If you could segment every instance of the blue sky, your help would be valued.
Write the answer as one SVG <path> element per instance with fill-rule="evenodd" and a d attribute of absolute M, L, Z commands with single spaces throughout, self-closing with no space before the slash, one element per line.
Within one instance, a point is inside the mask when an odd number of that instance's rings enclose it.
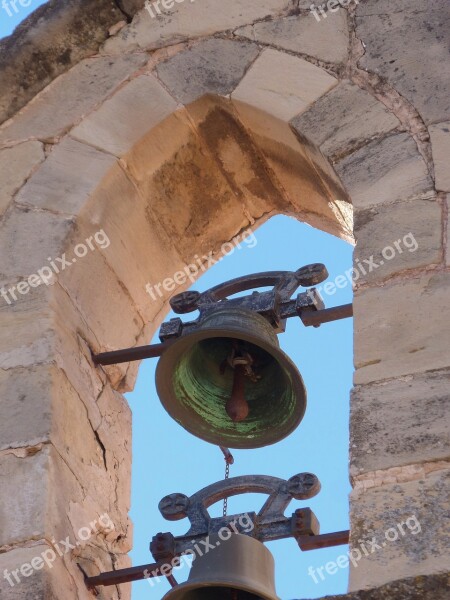
<path fill-rule="evenodd" d="M 11 3 L 12 0 L 4 0 L 4 6 L 2 5 L 3 0 L 0 0 L 0 38 L 10 35 L 15 27 L 32 12 L 41 5 L 47 3 L 42 0 L 22 0 L 23 4 L 29 4 L 29 6 L 23 6 L 20 4 L 20 0 Z"/>
<path fill-rule="evenodd" d="M 322 482 L 322 492 L 308 502 L 292 502 L 285 514 L 290 515 L 297 508 L 308 505 L 316 513 L 324 533 L 348 528 L 348 447 L 349 393 L 352 383 L 352 320 L 348 319 L 314 328 L 305 328 L 299 320 L 289 319 L 286 333 L 279 336 L 281 347 L 293 360 L 302 374 L 308 393 L 308 405 L 305 417 L 296 431 L 278 444 L 257 450 L 233 451 L 235 463 L 231 468 L 231 476 L 251 474 L 266 474 L 286 478 L 303 471 L 314 472 Z M 188 521 L 172 523 L 163 520 L 157 509 L 158 501 L 167 494 L 178 491 L 190 495 L 203 487 L 223 478 L 224 461 L 219 449 L 188 434 L 167 415 L 157 397 L 154 382 L 156 359 L 142 362 L 135 390 L 127 396 L 133 411 L 132 519 L 134 523 L 133 565 L 152 561 L 148 548 L 152 536 L 159 531 L 170 531 L 177 536 L 186 533 Z M 246 274 L 270 270 L 294 270 L 309 263 L 322 262 L 327 265 L 331 281 L 351 267 L 352 247 L 346 243 L 287 217 L 277 216 L 256 231 L 257 245 L 253 248 L 243 246 L 203 275 L 192 288 L 201 291 L 226 280 Z M 308 566 L 320 567 L 346 551 L 346 546 L 305 552 L 299 550 L 294 539 L 273 542 L 268 545 L 275 558 L 277 594 L 284 600 L 303 598 L 317 598 L 346 591 L 348 572 L 344 569 L 316 584 L 308 574 Z M 0 38 L 9 35 L 17 24 L 44 2 L 32 0 L 29 7 L 16 6 L 20 11 L 11 17 L 0 7 Z M 170 588 L 164 580 L 152 588 L 146 581 L 133 584 L 133 600 L 160 600 Z M 258 511 L 266 496 L 247 495 L 229 500 L 229 513 Z M 324 296 L 327 307 L 351 302 L 352 291 L 350 285 L 329 296 Z M 179 581 L 185 580 L 188 573 L 186 569 L 175 573 Z M 222 508 L 220 503 L 211 509 L 211 515 L 218 516 Z"/>

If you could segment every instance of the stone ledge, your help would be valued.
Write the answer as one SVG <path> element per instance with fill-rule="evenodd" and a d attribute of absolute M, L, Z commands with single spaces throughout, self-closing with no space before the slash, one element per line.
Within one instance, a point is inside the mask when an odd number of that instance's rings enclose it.
<path fill-rule="evenodd" d="M 397 581 L 391 582 L 380 587 L 371 589 L 358 591 L 342 595 L 323 597 L 323 600 L 447 600 L 450 581 L 450 573 L 443 573 L 434 575 L 413 577 Z"/>

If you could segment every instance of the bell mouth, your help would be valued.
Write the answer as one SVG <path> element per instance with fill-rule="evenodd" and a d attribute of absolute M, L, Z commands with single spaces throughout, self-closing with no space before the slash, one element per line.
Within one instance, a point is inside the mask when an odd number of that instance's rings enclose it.
<path fill-rule="evenodd" d="M 261 447 L 275 443 L 289 435 L 298 425 L 303 417 L 306 406 L 306 391 L 300 374 L 292 361 L 273 341 L 251 333 L 235 333 L 227 329 L 198 330 L 172 343 L 162 356 L 156 369 L 156 383 L 158 394 L 165 409 L 181 426 L 194 435 L 212 444 L 244 449 Z M 239 422 L 233 422 L 225 409 L 233 390 L 234 372 L 229 360 L 236 344 L 253 358 L 251 377 L 245 377 L 244 395 L 249 407 L 248 417 Z"/>
<path fill-rule="evenodd" d="M 191 590 L 183 590 L 182 595 L 182 600 L 267 600 L 259 595 L 249 592 L 229 587 L 216 586 L 212 587 L 209 586 L 201 588 L 197 587 Z"/>

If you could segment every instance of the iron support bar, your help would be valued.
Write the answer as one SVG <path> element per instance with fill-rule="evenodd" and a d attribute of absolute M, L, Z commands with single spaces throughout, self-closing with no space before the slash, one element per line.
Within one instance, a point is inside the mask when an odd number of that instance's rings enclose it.
<path fill-rule="evenodd" d="M 303 311 L 300 316 L 302 321 L 305 326 L 312 326 L 317 327 L 324 323 L 351 317 L 353 316 L 353 303 L 343 305 L 336 307 L 314 311 Z"/>
<path fill-rule="evenodd" d="M 349 543 L 349 530 L 339 531 L 339 532 L 324 534 L 309 536 L 299 536 L 297 539 L 299 546 L 302 551 L 308 551 L 316 549 L 325 548 L 347 544 Z"/>
<path fill-rule="evenodd" d="M 167 561 L 159 561 L 159 562 L 102 573 L 96 576 L 86 577 L 85 581 L 88 588 L 93 588 L 99 586 L 109 586 L 136 581 L 158 576 L 167 576 Z M 160 572 L 164 568 L 165 573 Z"/>
<path fill-rule="evenodd" d="M 161 570 L 165 565 L 165 571 L 167 571 L 167 561 L 160 561 L 155 563 L 134 567 L 103 573 L 99 575 L 86 578 L 86 585 L 90 588 L 117 585 L 130 582 L 142 580 L 152 577 L 163 576 Z M 339 532 L 316 535 L 311 535 L 301 536 L 297 539 L 299 546 L 302 551 L 307 551 L 341 545 L 348 544 L 349 540 L 349 530 Z"/>
<path fill-rule="evenodd" d="M 161 356 L 165 350 L 169 347 L 173 340 L 169 340 L 161 343 L 101 353 L 92 355 L 94 364 L 108 365 L 117 364 L 140 360 L 148 358 L 156 358 Z M 310 310 L 303 310 L 297 313 L 305 326 L 312 326 L 317 327 L 324 323 L 351 317 L 353 316 L 353 304 L 347 304 L 342 306 L 314 311 Z"/>

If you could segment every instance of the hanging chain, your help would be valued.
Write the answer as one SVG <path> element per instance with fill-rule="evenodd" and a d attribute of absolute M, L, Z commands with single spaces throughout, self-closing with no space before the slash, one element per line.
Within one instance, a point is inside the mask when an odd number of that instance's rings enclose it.
<path fill-rule="evenodd" d="M 227 515 L 228 502 L 228 498 L 226 497 L 223 502 L 223 516 L 226 517 Z M 226 462 L 225 471 L 225 480 L 227 480 L 229 478 L 230 466 L 229 462 Z"/>
<path fill-rule="evenodd" d="M 220 446 L 220 449 L 224 455 L 226 465 L 225 468 L 225 475 L 224 479 L 227 480 L 229 477 L 230 469 L 230 465 L 234 463 L 234 459 L 229 449 L 225 447 Z M 223 503 L 223 516 L 225 517 L 227 516 L 228 502 L 228 497 L 225 497 Z"/>

